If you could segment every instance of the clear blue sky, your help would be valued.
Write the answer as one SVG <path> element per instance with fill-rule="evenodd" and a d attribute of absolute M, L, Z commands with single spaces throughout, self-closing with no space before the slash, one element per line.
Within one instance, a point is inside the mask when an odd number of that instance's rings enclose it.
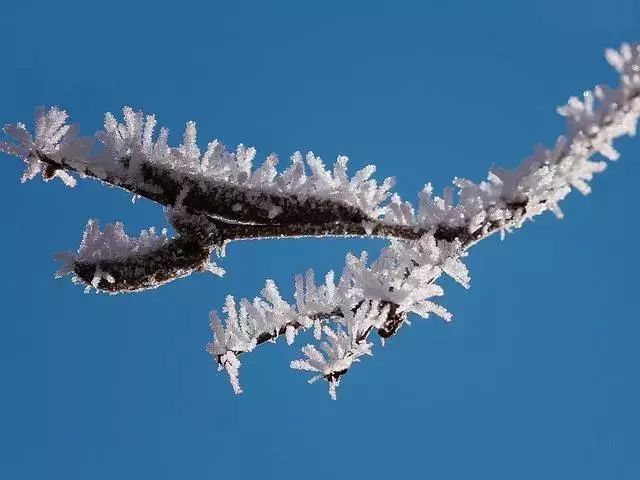
<path fill-rule="evenodd" d="M 274 241 L 231 245 L 223 262 L 228 277 L 195 276 L 149 293 L 122 296 L 86 295 L 68 280 L 54 280 L 53 252 L 77 247 L 86 219 L 123 220 L 131 231 L 163 222 L 161 208 L 88 181 L 73 190 L 39 181 L 20 186 L 20 162 L 4 156 L 1 184 L 3 203 L 0 345 L 0 478 L 9 480 L 293 478 L 582 479 L 640 479 L 640 323 L 637 180 L 640 175 L 640 139 L 619 142 L 624 158 L 596 180 L 592 196 L 573 195 L 564 205 L 566 220 L 545 216 L 503 241 L 493 239 L 475 247 L 468 261 L 472 275 L 471 291 L 449 284 L 444 304 L 456 315 L 452 325 L 437 319 L 415 322 L 345 377 L 338 402 L 329 401 L 324 384 L 306 385 L 307 376 L 287 368 L 299 349 L 270 344 L 243 360 L 244 395 L 236 397 L 203 348 L 210 338 L 207 313 L 221 306 L 226 294 L 254 296 L 269 276 L 291 293 L 293 275 L 312 265 L 319 272 L 341 267 L 346 251 L 378 250 L 383 243 L 351 240 Z M 34 106 L 60 104 L 89 134 L 100 128 L 103 113 L 129 105 L 155 113 L 178 141 L 186 119 L 197 120 L 202 142 L 217 137 L 230 146 L 242 142 L 256 146 L 262 155 L 312 149 L 327 161 L 348 153 L 353 166 L 377 163 L 380 177 L 395 174 L 402 197 L 413 197 L 427 180 L 442 188 L 456 175 L 481 180 L 491 165 L 514 166 L 540 142 L 550 145 L 565 127 L 554 108 L 587 87 L 616 80 L 602 55 L 605 48 L 640 39 L 640 5 L 634 0 L 390 2 L 321 1 L 110 2 L 23 1 L 0 3 L 0 123 L 31 120 Z"/>

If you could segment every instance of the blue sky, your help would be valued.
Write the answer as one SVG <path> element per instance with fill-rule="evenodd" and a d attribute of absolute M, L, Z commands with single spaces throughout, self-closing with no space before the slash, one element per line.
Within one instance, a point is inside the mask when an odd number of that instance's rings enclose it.
<path fill-rule="evenodd" d="M 470 291 L 449 283 L 444 303 L 455 315 L 454 323 L 418 320 L 352 370 L 341 385 L 338 402 L 329 401 L 324 384 L 306 385 L 306 376 L 287 367 L 299 350 L 269 344 L 243 360 L 244 395 L 236 397 L 203 348 L 210 338 L 207 313 L 223 304 L 225 294 L 254 296 L 269 276 L 291 293 L 293 275 L 311 266 L 318 272 L 341 268 L 346 251 L 379 250 L 381 241 L 345 240 L 272 241 L 231 245 L 222 263 L 229 273 L 224 280 L 201 274 L 142 295 L 86 295 L 68 280 L 54 280 L 53 252 L 77 247 L 86 219 L 123 220 L 131 232 L 164 222 L 160 207 L 87 181 L 70 191 L 58 183 L 18 183 L 22 164 L 5 156 L 0 186 L 5 205 L 3 214 L 0 343 L 0 479 L 275 478 L 343 478 L 640 479 L 639 342 L 637 179 L 640 174 L 640 138 L 620 141 L 623 159 L 594 181 L 594 193 L 586 198 L 574 193 L 564 204 L 565 221 L 546 214 L 502 242 L 493 238 L 472 249 Z M 197 120 L 201 143 L 217 137 L 228 145 L 255 144 L 260 154 L 313 150 L 327 161 L 348 153 L 353 167 L 376 163 L 379 177 L 396 175 L 400 194 L 411 199 L 427 180 L 440 189 L 458 175 L 480 181 L 491 165 L 514 166 L 540 142 L 550 145 L 565 128 L 554 107 L 598 83 L 616 82 L 602 55 L 605 48 L 640 39 L 640 6 L 632 0 L 393 2 L 137 2 L 23 1 L 0 4 L 0 123 L 31 120 L 34 106 L 60 104 L 88 134 L 100 129 L 103 113 L 128 105 L 155 113 L 178 141 L 186 120 Z"/>

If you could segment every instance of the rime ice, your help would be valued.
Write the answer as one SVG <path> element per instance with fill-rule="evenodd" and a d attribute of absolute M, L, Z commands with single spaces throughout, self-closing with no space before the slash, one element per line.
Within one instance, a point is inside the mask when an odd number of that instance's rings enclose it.
<path fill-rule="evenodd" d="M 341 155 L 329 169 L 316 154 L 295 152 L 284 170 L 277 170 L 278 156 L 271 154 L 255 168 L 256 149 L 241 144 L 233 151 L 214 139 L 202 151 L 198 145 L 196 124 L 188 121 L 180 146 L 168 146 L 168 130 L 157 127 L 156 117 L 124 107 L 122 123 L 110 112 L 105 116 L 104 129 L 92 137 L 80 137 L 76 126 L 67 125 L 68 113 L 56 107 L 36 110 L 33 134 L 21 123 L 5 126 L 4 131 L 14 142 L 0 142 L 0 151 L 22 158 L 26 165 L 22 180 L 59 178 L 72 187 L 78 176 L 92 178 L 165 205 L 168 219 L 177 232 L 173 238 L 149 228 L 136 238 L 129 237 L 119 222 L 100 231 L 96 221 L 89 221 L 79 251 L 58 256 L 63 263 L 59 276 L 70 272 L 83 284 L 113 293 L 153 288 L 196 271 L 224 272 L 209 259 L 213 250 L 222 253 L 228 241 L 259 238 L 343 235 L 388 237 L 389 245 L 371 262 L 368 254 L 348 254 L 339 280 L 330 271 L 318 285 L 312 270 L 296 277 L 294 300 L 284 300 L 274 282 L 268 280 L 260 295 L 252 300 L 227 297 L 222 315 L 211 312 L 212 341 L 207 348 L 221 369 L 226 371 L 236 394 L 242 392 L 239 381 L 240 357 L 260 345 L 283 337 L 292 345 L 300 332 L 310 329 L 317 344 L 302 347 L 303 358 L 292 361 L 291 368 L 313 372 L 312 380 L 326 379 L 332 399 L 342 378 L 361 358 L 372 354 L 371 334 L 376 332 L 383 341 L 397 333 L 412 313 L 426 318 L 431 312 L 449 321 L 452 315 L 434 300 L 444 294 L 438 280 L 445 274 L 467 288 L 470 275 L 462 260 L 471 246 L 496 232 L 503 236 L 546 210 L 563 217 L 559 204 L 574 188 L 585 195 L 591 192 L 590 180 L 620 155 L 612 145 L 616 137 L 635 135 L 640 109 L 640 45 L 623 44 L 620 50 L 606 50 L 606 58 L 620 76 L 619 87 L 600 86 L 571 99 L 557 110 L 567 121 L 567 131 L 550 149 L 540 146 L 513 171 L 494 167 L 480 184 L 459 177 L 438 197 L 429 183 L 419 194 L 416 205 L 391 192 L 394 182 L 390 177 L 379 183 L 372 178 L 375 166 L 368 166 L 349 177 L 346 157 Z"/>

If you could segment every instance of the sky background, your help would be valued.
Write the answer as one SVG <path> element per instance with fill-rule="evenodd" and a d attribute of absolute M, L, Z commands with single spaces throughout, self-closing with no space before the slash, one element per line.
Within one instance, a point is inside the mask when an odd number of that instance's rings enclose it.
<path fill-rule="evenodd" d="M 5 156 L 0 184 L 3 202 L 0 343 L 0 478 L 10 480 L 291 478 L 584 479 L 640 479 L 640 324 L 637 183 L 640 172 L 640 138 L 619 141 L 623 159 L 594 181 L 594 193 L 586 198 L 575 192 L 562 206 L 567 217 L 559 222 L 549 213 L 501 242 L 495 237 L 476 246 L 468 259 L 473 279 L 469 292 L 448 281 L 443 302 L 456 316 L 450 325 L 437 318 L 416 321 L 345 376 L 337 402 L 330 401 L 323 383 L 307 385 L 307 375 L 287 368 L 304 343 L 266 345 L 241 360 L 244 394 L 237 398 L 204 349 L 209 340 L 208 311 L 222 306 L 225 294 L 254 297 L 267 277 L 275 279 L 289 296 L 294 275 L 312 266 L 320 274 L 342 266 L 346 252 L 380 251 L 383 241 L 320 239 L 231 244 L 221 262 L 228 273 L 223 280 L 203 273 L 143 294 L 113 296 L 86 294 L 68 279 L 54 280 L 54 252 L 77 248 L 86 219 L 123 220 L 129 232 L 165 223 L 159 206 L 85 180 L 71 191 L 58 182 L 20 184 L 21 162 Z M 261 158 L 274 151 L 284 160 L 295 150 L 312 150 L 330 164 L 338 154 L 349 154 L 352 168 L 376 163 L 379 178 L 396 175 L 401 196 L 412 199 L 428 180 L 440 191 L 457 175 L 481 181 L 491 165 L 516 166 L 540 142 L 550 146 L 566 127 L 554 108 L 594 84 L 617 82 L 603 57 L 604 48 L 640 39 L 640 4 L 633 0 L 389 2 L 321 1 L 104 2 L 23 0 L 0 3 L 0 123 L 31 120 L 36 105 L 60 105 L 90 134 L 101 128 L 103 113 L 128 105 L 156 114 L 178 143 L 186 120 L 197 121 L 202 146 L 215 137 L 232 147 L 241 142 L 256 146 Z"/>

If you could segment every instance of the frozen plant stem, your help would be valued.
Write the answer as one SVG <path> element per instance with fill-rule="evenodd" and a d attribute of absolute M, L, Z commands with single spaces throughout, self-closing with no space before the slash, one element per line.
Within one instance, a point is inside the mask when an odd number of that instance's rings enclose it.
<path fill-rule="evenodd" d="M 525 221 L 548 210 L 561 217 L 559 202 L 574 188 L 587 195 L 593 175 L 606 169 L 606 161 L 619 158 L 612 144 L 617 137 L 634 134 L 640 111 L 640 46 L 624 44 L 619 51 L 607 49 L 606 58 L 621 76 L 618 88 L 600 86 L 584 93 L 583 100 L 573 97 L 557 111 L 567 119 L 568 131 L 551 149 L 540 147 L 515 170 L 492 169 L 486 181 L 477 184 L 465 179 L 455 179 L 456 201 L 451 187 L 441 197 L 434 196 L 430 183 L 420 192 L 417 207 L 390 192 L 395 180 L 387 178 L 380 184 L 370 177 L 376 169 L 370 165 L 348 177 L 346 157 L 340 155 L 330 171 L 314 153 L 292 155 L 290 167 L 277 172 L 278 157 L 271 155 L 254 170 L 255 149 L 240 145 L 232 152 L 217 141 L 210 142 L 203 154 L 197 145 L 195 124 L 188 121 L 181 146 L 169 147 L 166 128 L 155 134 L 156 118 L 124 107 L 124 123 L 107 113 L 104 130 L 91 137 L 80 137 L 76 126 L 67 125 L 67 113 L 55 107 L 37 110 L 34 135 L 21 122 L 3 129 L 15 142 L 0 142 L 0 151 L 22 158 L 27 165 L 23 182 L 41 174 L 46 181 L 56 177 L 73 187 L 77 178 L 92 178 L 162 204 L 176 236 L 149 228 L 136 237 L 127 236 L 121 223 L 109 224 L 101 231 L 96 220 L 89 220 L 79 250 L 57 255 L 63 265 L 56 275 L 72 274 L 75 281 L 95 290 L 113 293 L 146 290 L 204 269 L 220 276 L 225 272 L 210 259 L 213 252 L 221 253 L 228 242 L 247 239 L 343 236 L 384 237 L 390 243 L 372 263 L 365 251 L 359 256 L 348 254 L 339 280 L 332 271 L 317 285 L 312 270 L 296 277 L 294 302 L 283 300 L 275 283 L 269 279 L 260 295 L 252 300 L 227 297 L 223 317 L 211 312 L 213 339 L 207 348 L 219 366 L 227 372 L 235 393 L 242 392 L 239 381 L 240 355 L 284 336 L 290 345 L 301 331 L 311 329 L 320 348 L 310 344 L 301 348 L 305 358 L 291 362 L 292 368 L 314 372 L 312 380 L 326 379 L 332 399 L 341 379 L 360 358 L 371 353 L 370 335 L 375 331 L 382 341 L 395 335 L 411 313 L 427 318 L 431 312 L 449 321 L 451 314 L 433 300 L 444 293 L 437 281 L 444 273 L 468 288 L 469 274 L 462 260 L 471 246 L 498 231 L 502 235 L 522 226 Z"/>

